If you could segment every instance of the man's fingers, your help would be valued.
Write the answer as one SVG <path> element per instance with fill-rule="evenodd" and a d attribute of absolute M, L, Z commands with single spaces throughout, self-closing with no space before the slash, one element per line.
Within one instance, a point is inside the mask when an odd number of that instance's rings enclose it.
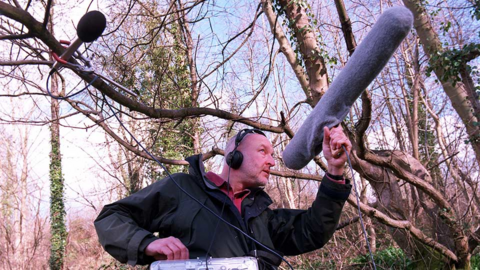
<path fill-rule="evenodd" d="M 329 128 L 325 126 L 323 130 L 324 132 L 323 145 L 323 149 L 324 153 L 326 151 L 327 153 L 332 151 L 331 146 L 330 140 L 331 142 L 330 132 Z"/>
<path fill-rule="evenodd" d="M 167 238 L 159 239 L 155 241 L 148 245 L 145 251 L 147 255 L 154 257 L 157 260 L 184 260 L 189 258 L 189 251 L 185 246 L 178 238 L 172 237 Z"/>
<path fill-rule="evenodd" d="M 181 241 L 177 238 L 173 238 L 172 243 L 171 241 L 172 246 L 171 248 L 174 252 L 174 256 L 176 260 L 181 260 L 188 259 L 189 257 L 188 249 L 187 249 Z"/>
<path fill-rule="evenodd" d="M 175 243 L 171 243 L 169 246 L 169 247 L 172 251 L 172 260 L 180 260 L 182 257 L 181 252 L 182 254 L 181 248 L 176 245 Z"/>
<path fill-rule="evenodd" d="M 181 259 L 181 252 L 179 248 L 175 245 L 171 243 L 169 243 L 165 245 L 160 249 L 160 253 L 163 253 L 167 258 L 167 260 L 177 260 Z"/>
<path fill-rule="evenodd" d="M 347 152 L 350 152 L 351 148 L 351 143 L 344 133 L 342 128 L 339 126 L 340 127 L 335 127 L 329 130 L 329 141 L 328 141 L 332 155 L 335 158 L 340 158 L 343 154 L 345 152 L 342 146 L 344 146 Z"/>
<path fill-rule="evenodd" d="M 182 243 L 183 248 L 181 250 L 181 257 L 179 257 L 183 260 L 189 259 L 189 251 Z"/>
<path fill-rule="evenodd" d="M 174 237 L 169 237 L 166 242 L 161 251 L 166 255 L 168 260 L 179 260 L 188 259 L 188 250 L 183 244 L 180 240 Z"/>
<path fill-rule="evenodd" d="M 342 149 L 342 145 L 346 146 L 347 142 L 348 141 L 344 138 L 340 138 L 336 137 L 337 138 L 332 138 L 330 142 L 331 147 L 333 150 L 337 150 Z"/>
<path fill-rule="evenodd" d="M 170 247 L 170 244 L 167 243 L 159 248 L 159 253 L 164 254 L 167 258 L 165 259 L 169 260 L 173 260 L 174 258 L 174 253 Z"/>
<path fill-rule="evenodd" d="M 343 153 L 343 149 L 337 149 L 332 151 L 332 156 L 336 158 L 339 158 Z"/>

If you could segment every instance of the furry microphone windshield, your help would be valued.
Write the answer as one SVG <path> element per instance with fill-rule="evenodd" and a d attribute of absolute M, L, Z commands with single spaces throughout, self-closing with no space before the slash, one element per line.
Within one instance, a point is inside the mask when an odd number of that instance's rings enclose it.
<path fill-rule="evenodd" d="M 331 128 L 341 123 L 350 110 L 354 102 L 376 77 L 387 63 L 395 51 L 412 27 L 413 21 L 413 14 L 406 7 L 395 7 L 387 10 L 381 15 L 369 33 L 355 50 L 351 58 L 310 114 L 285 149 L 283 153 L 283 161 L 288 168 L 298 170 L 304 167 L 317 155 L 322 151 L 323 131 L 324 126 Z"/>
<path fill-rule="evenodd" d="M 83 16 L 80 20 L 77 26 L 77 34 L 79 38 L 83 42 L 92 42 L 102 35 L 103 32 L 106 27 L 106 18 L 101 12 L 97 11 L 90 11 Z"/>

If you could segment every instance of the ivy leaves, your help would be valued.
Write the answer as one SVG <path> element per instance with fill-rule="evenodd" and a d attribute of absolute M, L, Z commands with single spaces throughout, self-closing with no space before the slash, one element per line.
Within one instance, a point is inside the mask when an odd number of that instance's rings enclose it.
<path fill-rule="evenodd" d="M 326 49 L 326 45 L 323 41 L 323 37 L 317 29 L 319 29 L 319 23 L 315 16 L 309 3 L 304 0 L 289 0 L 285 7 L 280 3 L 280 0 L 274 0 L 274 8 L 279 17 L 284 15 L 285 19 L 282 23 L 283 26 L 286 26 L 289 39 L 296 56 L 297 62 L 305 68 L 304 60 L 300 49 L 303 44 L 298 40 L 297 35 L 305 35 L 308 33 L 313 33 L 317 32 L 316 37 L 318 46 L 313 51 L 310 59 L 314 61 L 319 58 L 323 58 L 329 65 L 336 65 L 338 62 L 337 58 L 330 56 Z M 287 13 L 286 8 L 291 5 L 294 5 L 303 9 L 308 18 L 309 24 L 305 25 L 300 28 L 296 29 L 296 18 L 290 18 Z"/>
<path fill-rule="evenodd" d="M 431 76 L 432 71 L 439 69 L 443 69 L 443 74 L 440 75 L 439 80 L 445 82 L 451 79 L 452 81 L 452 85 L 455 87 L 457 83 L 461 81 L 460 72 L 461 68 L 465 68 L 467 72 L 473 75 L 478 75 L 478 71 L 477 67 L 473 67 L 467 64 L 467 62 L 480 52 L 480 44 L 471 43 L 465 45 L 460 49 L 455 49 L 443 51 L 444 52 L 439 51 L 430 58 L 430 64 L 427 70 L 427 76 Z"/>

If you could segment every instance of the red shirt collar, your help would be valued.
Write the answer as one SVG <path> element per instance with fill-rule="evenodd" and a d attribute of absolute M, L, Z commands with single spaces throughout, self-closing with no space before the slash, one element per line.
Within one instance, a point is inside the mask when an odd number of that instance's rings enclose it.
<path fill-rule="evenodd" d="M 218 175 L 212 172 L 206 172 L 206 177 L 213 183 L 231 199 L 238 210 L 241 214 L 241 203 L 245 197 L 246 197 L 252 192 L 248 189 L 246 189 L 233 193 L 231 186 L 230 186 L 229 190 L 228 187 L 228 183 L 222 178 Z"/>
<path fill-rule="evenodd" d="M 218 187 L 220 188 L 224 185 L 226 189 L 227 183 L 223 178 L 222 178 L 218 175 L 212 172 L 207 172 L 206 175 L 206 177 Z"/>

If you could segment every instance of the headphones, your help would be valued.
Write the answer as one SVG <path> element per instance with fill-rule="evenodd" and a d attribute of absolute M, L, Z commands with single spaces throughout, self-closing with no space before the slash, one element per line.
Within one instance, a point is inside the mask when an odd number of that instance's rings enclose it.
<path fill-rule="evenodd" d="M 244 138 L 247 134 L 253 133 L 262 135 L 266 137 L 266 136 L 261 130 L 257 129 L 243 129 L 236 135 L 235 142 L 235 146 L 233 150 L 227 155 L 226 160 L 227 165 L 233 169 L 239 169 L 243 161 L 243 154 L 239 151 L 237 149 L 240 143 Z"/>

